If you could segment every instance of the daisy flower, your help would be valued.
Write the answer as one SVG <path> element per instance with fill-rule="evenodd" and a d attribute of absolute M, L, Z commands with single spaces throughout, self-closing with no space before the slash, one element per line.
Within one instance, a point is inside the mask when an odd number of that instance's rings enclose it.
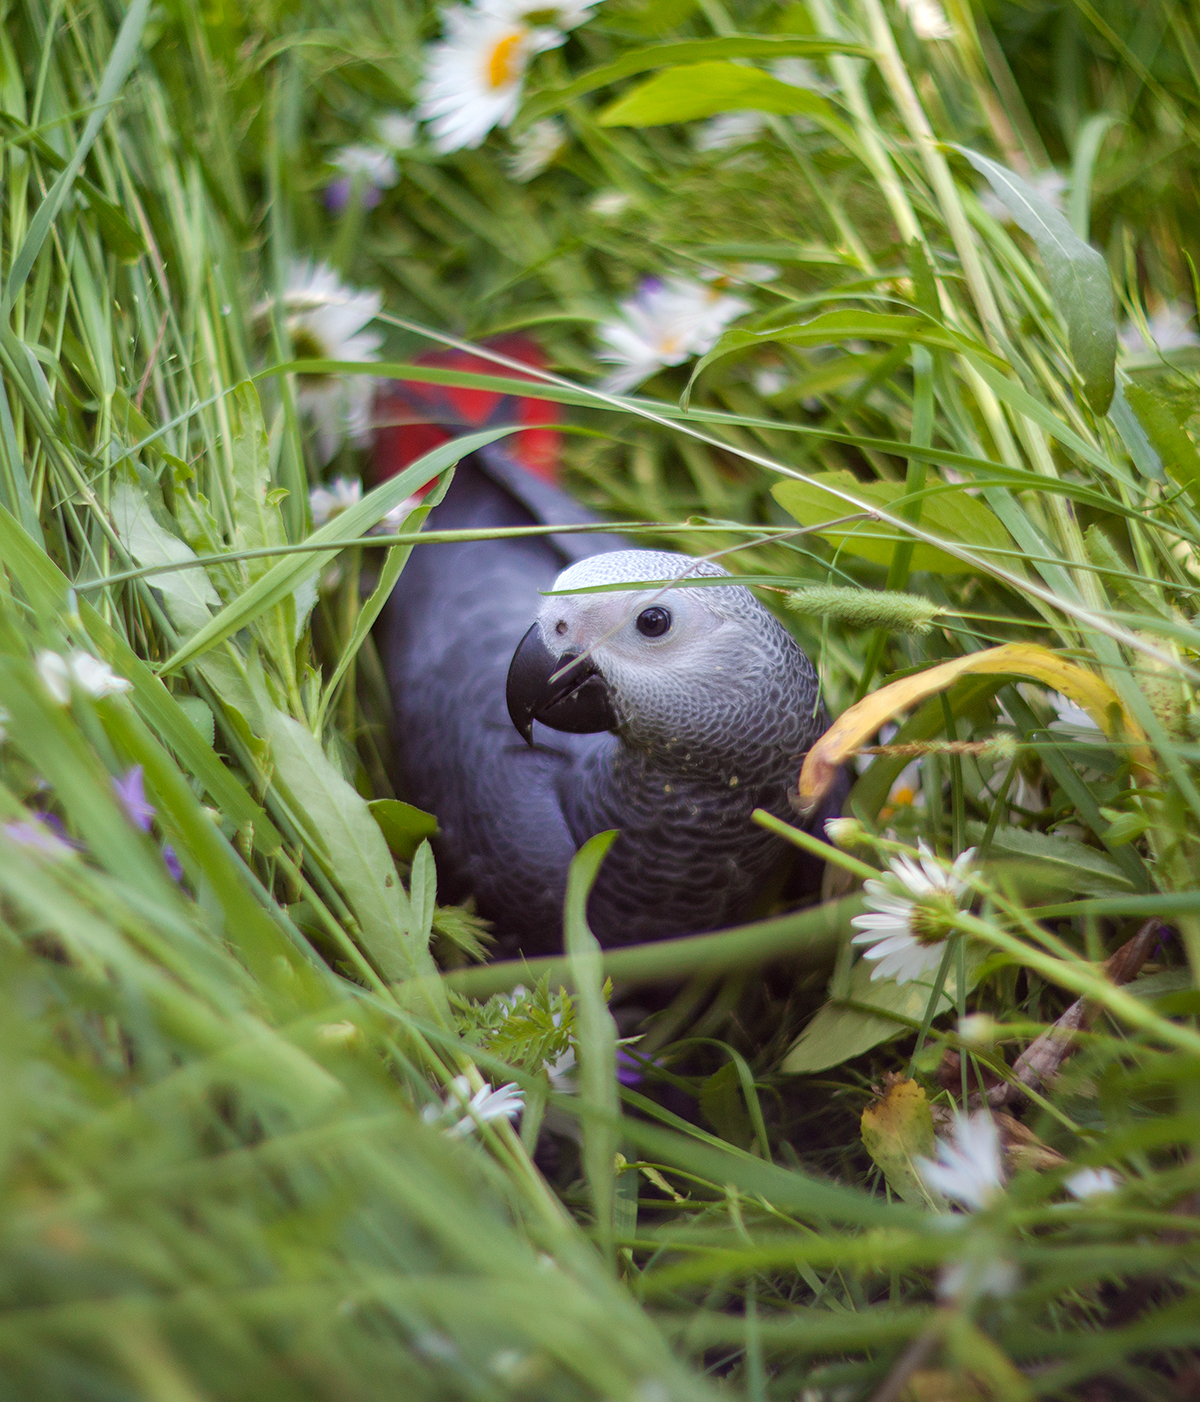
<path fill-rule="evenodd" d="M 631 198 L 626 192 L 615 189 L 601 189 L 588 202 L 588 207 L 593 213 L 602 218 L 616 218 L 626 211 L 632 202 Z"/>
<path fill-rule="evenodd" d="M 999 1299 L 1006 1298 L 1014 1292 L 1019 1282 L 1019 1271 L 1014 1263 L 1001 1257 L 992 1257 L 983 1259 L 960 1260 L 947 1264 L 939 1274 L 936 1290 L 939 1299 L 949 1303 L 959 1303 L 968 1295 L 973 1298 L 988 1296 Z"/>
<path fill-rule="evenodd" d="M 1142 353 L 1148 349 L 1168 352 L 1200 345 L 1200 338 L 1194 328 L 1195 314 L 1185 304 L 1178 302 L 1163 304 L 1148 320 L 1145 329 L 1131 321 L 1126 323 L 1119 334 L 1120 345 L 1129 353 Z"/>
<path fill-rule="evenodd" d="M 326 207 L 335 212 L 346 207 L 357 182 L 361 206 L 367 210 L 379 205 L 383 190 L 393 187 L 399 179 L 399 170 L 392 150 L 382 146 L 362 145 L 351 145 L 336 151 L 331 162 L 343 172 L 342 176 L 326 187 L 323 197 Z"/>
<path fill-rule="evenodd" d="M 1121 1181 L 1118 1175 L 1109 1169 L 1086 1168 L 1077 1172 L 1065 1180 L 1064 1185 L 1069 1193 L 1078 1200 L 1085 1200 L 1089 1198 L 1116 1192 L 1120 1186 Z"/>
<path fill-rule="evenodd" d="M 639 384 L 663 366 L 676 365 L 713 347 L 729 323 L 750 310 L 750 303 L 727 293 L 717 284 L 709 285 L 680 277 L 645 279 L 635 296 L 620 303 L 621 319 L 601 325 L 597 334 L 604 347 L 596 358 L 621 366 L 605 379 L 600 388 L 619 394 Z"/>
<path fill-rule="evenodd" d="M 917 861 L 905 854 L 892 859 L 889 864 L 892 881 L 868 880 L 864 886 L 869 913 L 853 917 L 852 924 L 862 932 L 854 936 L 851 943 L 874 946 L 864 951 L 864 957 L 880 961 L 872 973 L 872 981 L 889 976 L 901 985 L 936 969 L 942 956 L 944 941 L 953 929 L 951 919 L 970 889 L 966 877 L 975 849 L 965 850 L 949 868 L 943 866 L 922 840 Z"/>
<path fill-rule="evenodd" d="M 506 163 L 509 173 L 515 181 L 524 183 L 534 178 L 547 168 L 566 144 L 566 132 L 561 123 L 552 119 L 547 119 L 533 124 L 513 140 L 513 151 L 507 158 Z"/>
<path fill-rule="evenodd" d="M 311 489 L 309 495 L 310 511 L 314 527 L 318 528 L 360 501 L 362 496 L 362 485 L 360 480 L 339 476 L 331 481 L 328 486 L 318 486 Z"/>
<path fill-rule="evenodd" d="M 1084 743 L 1101 744 L 1107 743 L 1105 735 L 1090 714 L 1061 693 L 1050 693 L 1047 698 L 1057 718 L 1049 725 L 1049 730 L 1065 739 Z"/>
<path fill-rule="evenodd" d="M 380 144 L 393 153 L 410 149 L 416 143 L 417 123 L 409 114 L 397 111 L 382 114 L 374 120 L 374 128 Z"/>
<path fill-rule="evenodd" d="M 369 363 L 375 360 L 383 339 L 379 334 L 362 330 L 382 309 L 382 297 L 378 292 L 357 290 L 345 285 L 328 265 L 304 260 L 291 264 L 282 301 L 285 326 L 293 359 L 321 359 Z M 297 380 L 296 406 L 311 420 L 316 431 L 318 455 L 323 463 L 331 459 L 346 436 L 359 441 L 369 432 L 373 386 L 369 375 L 298 375 Z M 259 308 L 260 318 L 269 309 L 269 305 Z"/>
<path fill-rule="evenodd" d="M 78 649 L 66 656 L 52 651 L 44 651 L 38 654 L 35 665 L 42 682 L 55 701 L 64 706 L 69 703 L 73 687 L 96 699 L 131 690 L 132 683 L 114 674 L 108 664 Z"/>
<path fill-rule="evenodd" d="M 443 153 L 479 146 L 493 127 L 509 125 L 518 110 L 527 65 L 534 54 L 560 45 L 565 37 L 558 29 L 532 28 L 521 18 L 500 13 L 501 5 L 490 11 L 455 4 L 444 12 L 446 39 L 427 50 L 425 73 L 418 89 L 418 116 L 430 125 L 434 148 Z"/>
<path fill-rule="evenodd" d="M 954 38 L 954 31 L 947 18 L 941 4 L 936 0 L 899 0 L 900 7 L 906 15 L 914 34 L 921 40 L 947 40 Z"/>
<path fill-rule="evenodd" d="M 516 1119 L 523 1109 L 523 1092 L 513 1083 L 508 1083 L 494 1090 L 486 1084 L 472 1095 L 467 1076 L 458 1076 L 450 1083 L 444 1102 L 440 1105 L 427 1105 L 422 1112 L 422 1119 L 428 1124 L 443 1127 L 450 1137 L 463 1137 L 472 1133 L 481 1124 L 500 1118 Z"/>
<path fill-rule="evenodd" d="M 972 1211 L 982 1210 L 1003 1189 L 1004 1181 L 1000 1139 L 995 1122 L 988 1110 L 981 1110 L 969 1116 L 956 1114 L 951 1137 L 937 1140 L 937 1159 L 917 1158 L 915 1163 L 918 1173 L 928 1188 Z"/>
<path fill-rule="evenodd" d="M 716 115 L 700 125 L 692 134 L 692 145 L 697 152 L 706 152 L 735 149 L 748 144 L 758 138 L 767 123 L 765 114 L 751 110 L 736 110 Z"/>

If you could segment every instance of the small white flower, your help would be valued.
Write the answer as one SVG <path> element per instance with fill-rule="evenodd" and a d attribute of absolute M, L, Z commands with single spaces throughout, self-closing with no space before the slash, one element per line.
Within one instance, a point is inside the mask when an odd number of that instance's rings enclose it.
<path fill-rule="evenodd" d="M 380 144 L 392 152 L 398 152 L 410 149 L 415 143 L 417 131 L 417 124 L 413 117 L 408 114 L 397 111 L 381 114 L 375 119 L 374 128 Z"/>
<path fill-rule="evenodd" d="M 1057 718 L 1050 723 L 1049 730 L 1065 739 L 1084 743 L 1107 744 L 1106 737 L 1091 715 L 1064 695 L 1056 692 L 1048 694 L 1048 700 Z"/>
<path fill-rule="evenodd" d="M 339 476 L 329 483 L 328 487 L 318 486 L 311 489 L 309 494 L 310 510 L 314 527 L 319 527 L 359 502 L 362 496 L 362 485 L 360 480 Z"/>
<path fill-rule="evenodd" d="M 926 1186 L 973 1211 L 982 1209 L 1003 1189 L 1004 1181 L 999 1134 L 989 1111 L 981 1110 L 969 1116 L 956 1114 L 951 1139 L 941 1138 L 937 1141 L 937 1159 L 916 1158 L 915 1166 Z"/>
<path fill-rule="evenodd" d="M 781 392 L 786 388 L 792 378 L 784 368 L 775 366 L 756 368 L 753 373 L 752 383 L 756 392 L 764 398 L 769 398 Z"/>
<path fill-rule="evenodd" d="M 479 1125 L 501 1117 L 514 1120 L 523 1110 L 523 1092 L 513 1083 L 508 1083 L 494 1090 L 486 1084 L 472 1095 L 467 1076 L 458 1076 L 451 1082 L 442 1105 L 427 1105 L 422 1112 L 422 1119 L 428 1124 L 442 1126 L 450 1137 L 463 1137 L 474 1132 Z"/>
<path fill-rule="evenodd" d="M 975 1299 L 985 1296 L 1001 1299 L 1013 1294 L 1019 1283 L 1019 1273 L 1015 1264 L 1003 1258 L 958 1260 L 948 1264 L 941 1270 L 936 1287 L 938 1298 L 948 1303 L 959 1303 L 967 1297 Z"/>
<path fill-rule="evenodd" d="M 948 20 L 942 7 L 938 0 L 899 0 L 900 6 L 907 16 L 914 35 L 923 40 L 947 40 L 954 38 L 954 31 Z"/>
<path fill-rule="evenodd" d="M 1045 201 L 1061 212 L 1064 207 L 1064 198 L 1069 182 L 1065 175 L 1055 169 L 1046 169 L 1024 177 L 1026 184 Z M 1003 202 L 990 187 L 980 195 L 980 203 L 984 210 L 1000 223 L 1011 224 L 1015 222 L 1011 213 Z"/>
<path fill-rule="evenodd" d="M 616 218 L 631 205 L 631 198 L 626 192 L 616 189 L 601 189 L 588 202 L 588 208 L 600 218 Z"/>
<path fill-rule="evenodd" d="M 569 1046 L 552 1062 L 547 1061 L 544 1066 L 553 1090 L 560 1093 L 569 1094 L 576 1092 L 574 1073 L 576 1067 L 576 1054 L 573 1046 Z"/>
<path fill-rule="evenodd" d="M 531 28 L 520 18 L 499 13 L 499 4 L 493 12 L 456 4 L 442 12 L 447 37 L 427 50 L 425 72 L 418 89 L 418 116 L 430 125 L 434 148 L 443 153 L 479 146 L 494 126 L 506 127 L 517 113 L 526 69 L 533 54 L 561 45 L 565 36 L 557 29 Z"/>
<path fill-rule="evenodd" d="M 392 151 L 383 147 L 357 144 L 344 147 L 334 153 L 332 161 L 347 177 L 363 176 L 368 183 L 380 189 L 392 188 L 399 180 L 399 171 Z"/>
<path fill-rule="evenodd" d="M 635 296 L 620 303 L 621 319 L 601 325 L 597 334 L 604 347 L 596 358 L 622 366 L 605 379 L 601 388 L 619 394 L 637 385 L 664 366 L 680 364 L 693 355 L 704 354 L 713 347 L 728 324 L 751 309 L 749 303 L 720 289 L 677 276 L 663 280 L 646 279 Z"/>
<path fill-rule="evenodd" d="M 699 152 L 704 152 L 735 149 L 748 144 L 757 139 L 766 125 L 766 114 L 751 110 L 735 110 L 719 114 L 707 120 L 694 130 L 692 137 L 693 148 Z"/>
<path fill-rule="evenodd" d="M 514 149 L 505 162 L 512 179 L 522 183 L 528 182 L 544 171 L 566 144 L 566 131 L 561 123 L 551 118 L 533 124 L 513 140 Z"/>
<path fill-rule="evenodd" d="M 811 61 L 798 57 L 788 57 L 775 60 L 770 65 L 770 72 L 775 78 L 792 86 L 827 95 L 836 91 L 835 84 L 821 76 L 817 68 Z"/>
<path fill-rule="evenodd" d="M 854 936 L 851 943 L 874 946 L 864 951 L 864 958 L 881 961 L 872 973 L 872 981 L 887 976 L 902 984 L 935 970 L 941 959 L 950 919 L 969 890 L 966 878 L 975 848 L 964 851 L 949 868 L 944 867 L 923 841 L 919 842 L 919 860 L 903 855 L 888 862 L 892 881 L 868 880 L 864 887 L 869 913 L 854 917 L 852 923 L 861 933 Z"/>
<path fill-rule="evenodd" d="M 373 528 L 367 534 L 391 534 L 398 533 L 408 516 L 423 500 L 424 493 L 412 495 L 387 512 Z"/>
<path fill-rule="evenodd" d="M 76 650 L 67 656 L 51 651 L 44 651 L 38 654 L 35 665 L 43 684 L 57 703 L 64 706 L 69 703 L 73 686 L 96 699 L 129 691 L 132 685 L 127 679 L 114 674 L 108 664 L 81 650 Z"/>
<path fill-rule="evenodd" d="M 382 297 L 378 292 L 357 290 L 345 285 L 328 265 L 304 260 L 291 264 L 283 297 L 284 326 L 290 340 L 290 351 L 294 359 L 318 359 L 368 363 L 376 359 L 383 338 L 377 333 L 362 330 L 382 309 Z M 296 406 L 311 419 L 316 430 L 318 455 L 322 462 L 330 461 L 345 436 L 361 441 L 369 431 L 373 386 L 371 376 L 314 374 L 297 378 Z M 271 309 L 268 303 L 258 309 L 260 317 Z"/>
<path fill-rule="evenodd" d="M 1194 328 L 1195 313 L 1183 303 L 1173 302 L 1162 305 L 1148 320 L 1145 331 L 1132 321 L 1126 323 L 1119 334 L 1120 345 L 1128 352 L 1138 354 L 1150 349 L 1168 352 L 1200 345 L 1200 337 Z"/>
<path fill-rule="evenodd" d="M 1079 1171 L 1065 1180 L 1064 1185 L 1069 1193 L 1078 1200 L 1084 1200 L 1096 1196 L 1114 1193 L 1119 1189 L 1121 1181 L 1119 1176 L 1110 1169 L 1087 1168 Z"/>

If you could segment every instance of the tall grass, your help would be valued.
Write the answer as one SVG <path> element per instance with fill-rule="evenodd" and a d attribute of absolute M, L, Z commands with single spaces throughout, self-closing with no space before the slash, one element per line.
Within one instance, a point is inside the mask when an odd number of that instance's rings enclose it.
<path fill-rule="evenodd" d="M 401 4 L 157 8 L 29 2 L 9 5 L 0 53 L 4 195 L 0 429 L 0 764 L 3 999 L 2 1386 L 12 1398 L 378 1397 L 702 1398 L 1186 1396 L 1197 1365 L 1198 922 L 1194 600 L 1200 571 L 1197 353 L 1120 350 L 1106 291 L 1136 326 L 1170 300 L 1192 300 L 1197 26 L 1184 5 L 947 12 L 955 37 L 929 42 L 876 0 L 770 8 L 609 4 L 534 72 L 525 119 L 561 108 L 571 141 L 552 169 L 525 186 L 505 175 L 504 140 L 444 160 L 416 147 L 379 210 L 324 211 L 325 158 L 384 108 L 407 106 L 435 15 Z M 271 308 L 293 257 L 324 257 L 352 281 L 385 289 L 391 365 L 426 342 L 533 326 L 555 357 L 547 393 L 572 405 L 571 483 L 646 536 L 721 556 L 766 592 L 820 582 L 920 594 L 945 610 L 923 636 L 788 613 L 839 712 L 892 676 L 1009 641 L 1039 644 L 1111 686 L 1122 728 L 1108 746 L 1065 737 L 1043 689 L 974 675 L 914 710 L 893 740 L 928 744 L 911 802 L 894 785 L 913 753 L 882 754 L 861 771 L 848 804 L 864 835 L 819 905 L 728 934 L 601 956 L 582 920 L 587 883 L 602 853 L 586 847 L 572 877 L 566 956 L 520 1005 L 468 1001 L 544 972 L 493 966 L 444 974 L 480 941 L 470 912 L 438 907 L 426 826 L 387 789 L 386 699 L 370 635 L 371 579 L 396 577 L 427 510 L 382 544 L 365 532 L 475 440 L 440 450 L 314 533 L 307 493 L 320 474 L 296 401 L 292 351 Z M 712 40 L 711 61 L 762 62 L 740 33 L 809 53 L 833 91 L 814 119 L 771 118 L 741 151 L 697 153 L 686 121 L 647 123 L 633 100 L 650 67 L 602 82 L 604 65 L 661 41 Z M 784 270 L 701 367 L 667 371 L 626 400 L 596 393 L 590 330 L 642 274 L 769 258 Z M 938 977 L 912 986 L 873 981 L 848 944 L 857 881 L 918 836 L 945 854 L 979 848 L 976 913 L 959 917 Z M 1019 1055 L 1077 998 L 1090 1016 L 1058 1078 L 1009 1103 L 1006 1186 L 983 1210 L 949 1217 L 899 1162 L 987 1080 L 1012 1080 Z M 519 1134 L 502 1119 L 455 1138 L 421 1117 L 455 1077 L 522 1084 L 528 1104 Z M 604 974 L 624 988 L 687 979 L 631 1048 L 644 1079 L 622 1087 Z M 44 654 L 101 657 L 129 690 L 54 699 Z M 932 1110 L 865 1146 L 861 1112 L 897 1080 L 914 1081 Z M 1046 202 L 1005 173 L 1032 178 L 1052 158 L 1071 171 L 1067 239 Z M 1142 977 L 1121 988 L 1102 963 L 1145 925 Z M 1088 1165 L 1119 1174 L 1119 1190 L 1075 1202 L 1063 1181 Z M 548 1077 L 568 1027 L 580 1060 L 574 1095 Z M 153 815 L 139 826 L 115 790 L 139 770 Z M 1012 1267 L 990 1294 L 985 1265 Z M 625 126 L 603 114 L 623 94 Z"/>

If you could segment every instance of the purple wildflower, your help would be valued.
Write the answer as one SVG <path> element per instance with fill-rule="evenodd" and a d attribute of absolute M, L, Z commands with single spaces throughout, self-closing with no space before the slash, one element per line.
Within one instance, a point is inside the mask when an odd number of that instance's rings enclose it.
<path fill-rule="evenodd" d="M 122 779 L 113 778 L 112 782 L 114 790 L 127 816 L 134 825 L 144 832 L 150 832 L 151 822 L 156 810 L 146 800 L 144 790 L 144 771 L 142 765 L 133 767 Z"/>
<path fill-rule="evenodd" d="M 150 833 L 151 821 L 157 810 L 146 800 L 144 789 L 144 769 L 138 764 L 121 779 L 112 779 L 114 790 L 126 814 L 132 823 L 143 832 Z M 172 878 L 178 882 L 183 879 L 183 870 L 176 854 L 170 844 L 164 844 L 161 850 L 164 861 Z"/>

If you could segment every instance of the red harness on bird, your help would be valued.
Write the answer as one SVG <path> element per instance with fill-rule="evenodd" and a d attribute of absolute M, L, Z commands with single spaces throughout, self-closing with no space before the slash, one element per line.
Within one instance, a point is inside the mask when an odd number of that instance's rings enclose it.
<path fill-rule="evenodd" d="M 550 401 L 481 389 L 391 379 L 377 388 L 374 404 L 373 476 L 376 483 L 395 475 L 428 451 L 466 432 L 508 424 L 530 424 L 529 428 L 504 440 L 506 451 L 537 478 L 555 485 L 558 480 L 562 433 L 550 426 L 561 421 L 560 406 Z M 421 355 L 413 364 L 509 378 L 533 379 L 471 353 L 450 349 Z M 545 368 L 546 357 L 536 342 L 522 334 L 508 334 L 486 340 L 480 345 L 537 369 Z M 413 494 L 420 500 L 433 485 L 432 481 Z"/>

